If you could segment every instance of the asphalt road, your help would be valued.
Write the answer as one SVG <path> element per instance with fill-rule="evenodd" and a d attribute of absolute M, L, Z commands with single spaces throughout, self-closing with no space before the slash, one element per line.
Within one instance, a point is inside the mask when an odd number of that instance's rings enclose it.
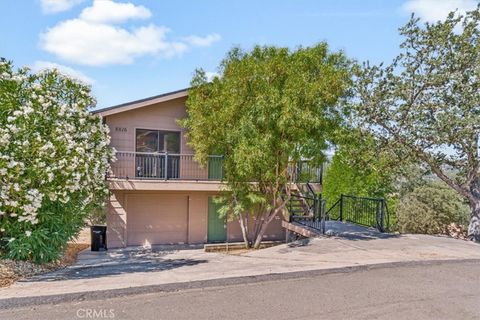
<path fill-rule="evenodd" d="M 313 277 L 295 278 L 186 290 L 174 292 L 160 292 L 109 298 L 104 300 L 70 302 L 53 305 L 48 304 L 10 309 L 0 310 L 0 319 L 203 319 L 396 319 L 480 319 L 480 262 L 445 262 L 432 265 L 414 265 L 331 274 L 318 275 Z"/>

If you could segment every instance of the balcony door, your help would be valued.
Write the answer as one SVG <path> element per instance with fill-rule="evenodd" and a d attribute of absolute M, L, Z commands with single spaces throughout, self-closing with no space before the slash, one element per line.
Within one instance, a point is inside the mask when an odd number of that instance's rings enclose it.
<path fill-rule="evenodd" d="M 136 176 L 145 178 L 174 179 L 178 179 L 180 170 L 180 132 L 172 131 L 144 129 L 136 129 Z"/>

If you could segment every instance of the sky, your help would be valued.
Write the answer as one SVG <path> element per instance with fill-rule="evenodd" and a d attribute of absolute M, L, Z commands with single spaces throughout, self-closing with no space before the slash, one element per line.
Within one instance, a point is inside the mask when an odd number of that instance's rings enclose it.
<path fill-rule="evenodd" d="M 97 109 L 188 87 L 194 70 L 202 67 L 210 76 L 214 75 L 221 60 L 232 47 L 237 46 L 247 50 L 258 44 L 290 47 L 309 46 L 322 41 L 328 41 L 331 50 L 344 50 L 346 55 L 359 61 L 369 61 L 373 63 L 390 62 L 397 53 L 402 39 L 398 34 L 398 28 L 407 22 L 412 12 L 424 21 L 434 22 L 445 17 L 449 11 L 457 9 L 461 12 L 473 9 L 479 0 L 230 0 L 36 0 L 0 0 L 0 56 L 13 61 L 17 67 L 28 66 L 34 71 L 50 68 L 56 68 L 91 85 L 93 94 L 97 100 Z"/>

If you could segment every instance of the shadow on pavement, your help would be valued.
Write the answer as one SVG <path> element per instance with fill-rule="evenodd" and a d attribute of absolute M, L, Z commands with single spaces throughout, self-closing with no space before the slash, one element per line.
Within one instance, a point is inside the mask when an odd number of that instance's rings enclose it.
<path fill-rule="evenodd" d="M 201 259 L 170 259 L 162 257 L 173 251 L 166 251 L 147 249 L 134 250 L 126 249 L 124 250 L 113 250 L 105 252 L 92 252 L 86 251 L 81 253 L 79 259 L 75 265 L 49 273 L 39 275 L 23 281 L 28 282 L 58 281 L 62 280 L 87 279 L 130 273 L 143 272 L 155 272 L 173 269 L 186 266 L 193 266 L 199 264 L 208 262 L 207 260 Z"/>

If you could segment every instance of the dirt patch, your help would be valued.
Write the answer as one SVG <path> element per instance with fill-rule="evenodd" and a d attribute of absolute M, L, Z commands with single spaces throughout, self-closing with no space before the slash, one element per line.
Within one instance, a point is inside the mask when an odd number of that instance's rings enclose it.
<path fill-rule="evenodd" d="M 83 243 L 90 244 L 91 242 L 91 240 L 90 227 L 84 227 L 86 228 L 82 228 L 77 237 L 75 241 L 77 243 Z"/>
<path fill-rule="evenodd" d="M 4 259 L 0 260 L 0 287 L 5 287 L 9 286 L 18 280 L 34 276 L 43 273 L 54 271 L 75 263 L 78 253 L 83 250 L 89 247 L 89 244 L 83 243 L 69 243 L 67 248 L 61 260 L 57 262 L 41 265 L 26 261 L 16 261 L 8 259 Z"/>

